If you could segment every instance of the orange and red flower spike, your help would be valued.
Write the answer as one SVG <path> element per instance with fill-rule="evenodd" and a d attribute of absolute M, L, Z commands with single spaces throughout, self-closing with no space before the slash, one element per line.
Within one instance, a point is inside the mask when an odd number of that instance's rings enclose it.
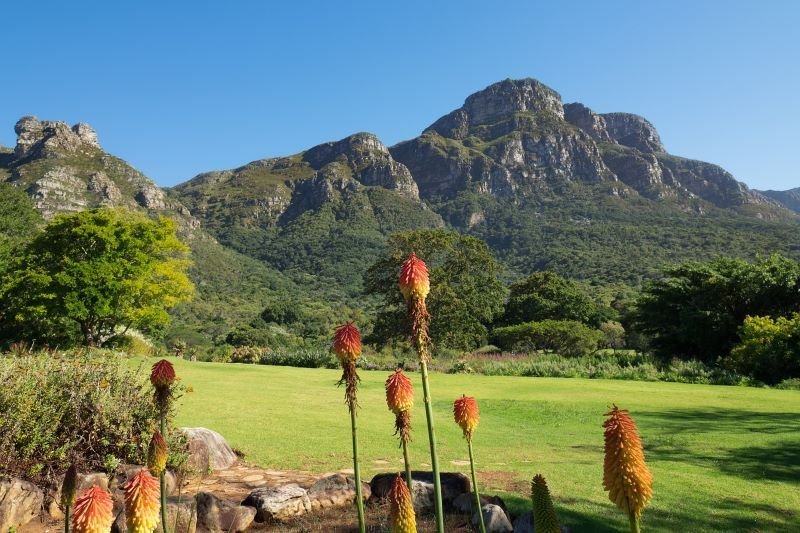
<path fill-rule="evenodd" d="M 642 445 L 635 423 L 626 410 L 621 410 L 614 404 L 611 411 L 604 415 L 608 417 L 604 423 L 605 454 L 603 486 L 609 493 L 609 499 L 637 522 L 644 508 L 652 497 L 652 475 L 645 462 Z"/>
<path fill-rule="evenodd" d="M 478 405 L 474 397 L 463 396 L 455 401 L 453 411 L 455 421 L 461 428 L 466 439 L 470 440 L 474 431 L 478 425 L 479 419 L 479 414 Z"/>
<path fill-rule="evenodd" d="M 341 363 L 354 362 L 361 354 L 362 350 L 360 330 L 351 322 L 349 322 L 336 328 L 334 335 L 332 349 Z"/>
<path fill-rule="evenodd" d="M 413 389 L 411 380 L 405 375 L 401 369 L 397 369 L 385 382 L 386 398 L 387 406 L 393 413 L 398 414 L 404 411 L 409 411 L 413 406 Z"/>
<path fill-rule="evenodd" d="M 96 485 L 95 485 L 81 494 L 75 502 L 74 510 L 72 518 L 72 529 L 73 533 L 109 533 L 113 522 L 113 502 L 110 494 Z"/>
<path fill-rule="evenodd" d="M 412 498 L 408 488 L 398 473 L 393 483 L 389 494 L 390 506 L 390 524 L 392 533 L 417 533 L 415 515 Z"/>
<path fill-rule="evenodd" d="M 169 361 L 162 359 L 153 365 L 151 371 L 150 380 L 153 386 L 157 388 L 170 386 L 176 381 L 176 374 L 173 366 Z"/>
<path fill-rule="evenodd" d="M 399 275 L 399 287 L 401 292 L 406 300 L 414 299 L 425 300 L 430 291 L 430 286 L 429 275 L 427 265 L 412 252 L 409 258 L 402 263 Z"/>
<path fill-rule="evenodd" d="M 147 467 L 155 476 L 159 476 L 166 468 L 167 455 L 168 451 L 166 442 L 159 431 L 155 431 L 148 446 L 147 461 Z"/>
<path fill-rule="evenodd" d="M 160 500 L 160 492 L 159 481 L 144 468 L 131 478 L 123 487 L 127 528 L 129 533 L 153 533 L 159 522 Z"/>

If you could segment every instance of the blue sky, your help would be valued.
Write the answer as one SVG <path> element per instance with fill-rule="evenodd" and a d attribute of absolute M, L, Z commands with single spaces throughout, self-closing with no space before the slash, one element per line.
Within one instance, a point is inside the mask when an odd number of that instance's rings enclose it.
<path fill-rule="evenodd" d="M 467 95 L 503 78 L 535 77 L 560 92 L 565 102 L 579 101 L 600 112 L 623 111 L 641 114 L 655 124 L 670 153 L 718 163 L 754 188 L 788 189 L 800 186 L 797 155 L 800 151 L 800 1 L 591 1 L 373 2 L 319 1 L 68 2 L 60 1 L 13 2 L 2 7 L 0 98 L 0 144 L 14 145 L 13 125 L 21 115 L 32 114 L 42 119 L 89 123 L 97 129 L 103 148 L 125 159 L 162 185 L 175 185 L 202 171 L 235 167 L 255 159 L 288 154 L 359 131 L 373 131 L 388 145 L 414 136 L 440 116 L 461 105 Z"/>

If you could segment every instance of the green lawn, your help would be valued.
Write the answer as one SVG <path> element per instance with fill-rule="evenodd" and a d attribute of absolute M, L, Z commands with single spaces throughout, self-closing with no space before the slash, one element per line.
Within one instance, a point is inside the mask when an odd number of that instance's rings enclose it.
<path fill-rule="evenodd" d="M 459 429 L 451 419 L 452 400 L 463 393 L 477 397 L 482 418 L 473 441 L 484 492 L 501 494 L 517 512 L 527 506 L 526 495 L 530 477 L 541 472 L 548 481 L 563 522 L 577 532 L 625 531 L 628 520 L 608 501 L 601 484 L 603 455 L 602 415 L 612 402 L 630 410 L 641 431 L 647 460 L 654 474 L 654 500 L 644 513 L 643 530 L 679 532 L 722 531 L 800 531 L 800 392 L 734 387 L 597 380 L 501 377 L 434 374 L 430 377 L 442 469 L 468 473 L 468 466 L 451 462 L 467 460 L 467 450 Z M 204 426 L 219 431 L 254 464 L 283 469 L 305 469 L 321 472 L 350 467 L 349 417 L 343 401 L 343 390 L 336 387 L 338 371 L 176 361 L 178 374 L 193 391 L 182 398 L 177 421 L 182 426 Z M 365 480 L 375 472 L 402 468 L 402 455 L 393 436 L 393 417 L 384 404 L 383 385 L 387 372 L 363 372 L 360 390 L 359 434 Z M 429 458 L 419 375 L 414 377 L 418 398 L 413 415 L 415 438 L 410 451 L 415 467 L 426 468 Z"/>

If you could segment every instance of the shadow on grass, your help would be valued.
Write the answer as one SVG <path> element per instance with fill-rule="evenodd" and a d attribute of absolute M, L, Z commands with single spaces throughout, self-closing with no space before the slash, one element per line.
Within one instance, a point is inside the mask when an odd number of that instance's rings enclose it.
<path fill-rule="evenodd" d="M 769 413 L 737 409 L 717 408 L 699 408 L 695 409 L 669 410 L 650 412 L 641 412 L 632 413 L 635 419 L 652 425 L 661 429 L 666 433 L 676 434 L 685 433 L 720 432 L 753 432 L 765 434 L 800 433 L 800 417 L 795 413 Z"/>
<path fill-rule="evenodd" d="M 654 460 L 686 462 L 716 469 L 725 474 L 732 475 L 748 480 L 767 480 L 800 484 L 800 416 L 792 413 L 765 413 L 740 410 L 703 408 L 689 410 L 654 412 L 642 412 L 635 414 L 639 420 L 663 430 L 663 434 L 645 441 L 645 453 Z M 774 435 L 792 434 L 793 438 L 756 446 L 733 448 L 724 448 L 724 442 L 720 442 L 718 451 L 701 453 L 674 442 L 671 436 L 681 434 L 715 432 L 721 433 L 733 431 L 737 433 L 753 432 Z"/>

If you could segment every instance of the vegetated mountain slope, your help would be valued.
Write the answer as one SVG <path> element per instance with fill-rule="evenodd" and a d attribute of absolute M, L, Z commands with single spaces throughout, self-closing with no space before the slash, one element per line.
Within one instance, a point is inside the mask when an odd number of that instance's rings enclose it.
<path fill-rule="evenodd" d="M 546 267 L 572 277 L 637 282 L 659 270 L 667 262 L 721 255 L 751 256 L 780 250 L 800 256 L 800 235 L 796 215 L 774 201 L 750 189 L 718 166 L 667 154 L 654 127 L 642 117 L 624 113 L 597 114 L 580 104 L 562 105 L 559 94 L 533 79 L 502 81 L 468 97 L 462 107 L 437 120 L 418 137 L 389 148 L 393 157 L 408 167 L 419 188 L 420 196 L 452 226 L 485 239 L 518 275 Z"/>
<path fill-rule="evenodd" d="M 240 324 L 249 322 L 259 315 L 267 301 L 281 297 L 308 298 L 307 293 L 275 269 L 224 247 L 199 227 L 199 223 L 180 202 L 124 161 L 103 151 L 93 130 L 86 123 L 69 127 L 66 123 L 41 121 L 31 117 L 25 117 L 16 124 L 18 139 L 15 149 L 0 148 L 0 193 L 9 196 L 25 192 L 41 218 L 49 219 L 60 213 L 70 213 L 94 207 L 106 206 L 145 210 L 154 215 L 169 216 L 177 221 L 181 238 L 190 245 L 193 260 L 190 275 L 197 288 L 196 299 L 174 310 L 171 336 L 180 335 L 194 341 L 208 343 L 214 336 L 223 336 Z M 0 234 L 0 244 L 18 236 L 0 224 L 0 232 L 14 234 L 5 239 Z"/>
<path fill-rule="evenodd" d="M 769 190 L 759 191 L 763 195 L 772 199 L 778 202 L 787 208 L 799 213 L 800 213 L 800 187 L 784 191 Z"/>
<path fill-rule="evenodd" d="M 325 143 L 293 156 L 255 161 L 237 169 L 202 174 L 174 189 L 180 199 L 222 243 L 281 270 L 305 286 L 313 286 L 326 291 L 337 290 L 353 297 L 359 293 L 362 273 L 384 248 L 387 234 L 402 230 L 443 225 L 440 217 L 419 200 L 418 189 L 408 169 L 394 160 L 387 149 L 373 134 L 359 133 L 336 142 Z"/>

